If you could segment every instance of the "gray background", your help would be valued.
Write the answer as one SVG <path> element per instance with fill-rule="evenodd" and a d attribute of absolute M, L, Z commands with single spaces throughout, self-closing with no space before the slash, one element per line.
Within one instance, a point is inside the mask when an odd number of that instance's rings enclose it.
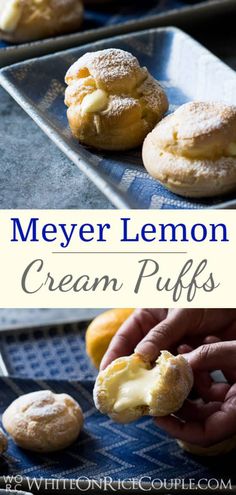
<path fill-rule="evenodd" d="M 66 158 L 63 154 L 38 127 L 31 119 L 5 91 L 0 88 L 0 157 L 1 162 L 0 171 L 0 207 L 4 209 L 9 208 L 46 208 L 50 209 L 95 208 L 112 208 L 111 204 L 103 195 L 78 169 L 75 165 Z"/>
<path fill-rule="evenodd" d="M 24 328 L 33 326 L 53 324 L 66 322 L 85 321 L 91 319 L 98 314 L 104 310 L 102 309 L 43 309 L 37 308 L 39 309 L 0 309 L 0 331 L 5 330 L 9 330 L 24 327 Z"/>

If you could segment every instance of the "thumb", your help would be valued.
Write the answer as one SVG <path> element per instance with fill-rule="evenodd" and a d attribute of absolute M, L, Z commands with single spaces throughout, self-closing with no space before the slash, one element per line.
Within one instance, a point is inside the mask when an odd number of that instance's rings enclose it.
<path fill-rule="evenodd" d="M 161 350 L 168 350 L 182 340 L 185 335 L 196 331 L 200 324 L 202 319 L 203 311 L 201 310 L 195 310 L 181 309 L 179 310 L 174 310 L 168 313 L 168 316 L 148 332 L 144 339 L 139 343 L 135 349 L 135 353 L 141 355 L 145 360 L 152 361 L 156 360 Z"/>
<path fill-rule="evenodd" d="M 191 352 L 184 354 L 185 359 L 188 361 L 194 371 L 211 371 L 223 369 L 236 369 L 236 341 L 231 341 L 229 342 L 220 342 L 201 346 Z"/>

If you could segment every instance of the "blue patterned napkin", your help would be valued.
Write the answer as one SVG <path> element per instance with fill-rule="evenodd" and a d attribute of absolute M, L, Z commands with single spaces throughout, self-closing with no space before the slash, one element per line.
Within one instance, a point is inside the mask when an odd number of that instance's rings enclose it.
<path fill-rule="evenodd" d="M 6 463 L 0 462 L 1 474 L 19 475 L 28 477 L 61 478 L 76 479 L 83 476 L 95 479 L 111 476 L 114 480 L 128 478 L 139 478 L 145 476 L 153 478 L 165 479 L 184 478 L 187 482 L 190 477 L 198 480 L 204 477 L 218 479 L 222 478 L 226 481 L 231 478 L 232 483 L 236 483 L 235 464 L 235 453 L 222 458 L 197 458 L 184 453 L 178 446 L 175 440 L 171 439 L 153 423 L 152 419 L 146 417 L 136 422 L 126 425 L 115 424 L 112 420 L 100 414 L 94 407 L 92 396 L 93 382 L 89 381 L 74 382 L 58 381 L 43 381 L 4 378 L 0 380 L 0 415 L 14 399 L 23 394 L 42 389 L 50 389 L 57 393 L 67 392 L 81 403 L 85 418 L 84 428 L 77 441 L 69 448 L 59 453 L 45 455 L 27 452 L 19 448 L 10 440 L 8 453 L 4 456 Z"/>

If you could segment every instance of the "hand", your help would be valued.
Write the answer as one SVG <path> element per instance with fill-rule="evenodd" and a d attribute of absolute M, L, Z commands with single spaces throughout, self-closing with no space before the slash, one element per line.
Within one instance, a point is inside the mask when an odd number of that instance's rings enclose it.
<path fill-rule="evenodd" d="M 204 400 L 191 401 L 187 400 L 181 410 L 170 416 L 155 419 L 156 424 L 164 429 L 171 435 L 179 439 L 187 442 L 205 447 L 211 446 L 228 438 L 236 434 L 236 340 L 232 342 L 219 342 L 215 344 L 204 345 L 184 356 L 192 367 L 194 374 L 197 378 L 197 385 L 200 385 L 201 393 Z M 213 382 L 210 376 L 210 372 L 221 369 L 228 379 L 228 383 L 217 383 Z"/>
<path fill-rule="evenodd" d="M 136 346 L 144 337 L 149 331 L 166 318 L 168 310 L 164 309 L 136 309 L 131 315 L 123 324 L 113 338 L 100 364 L 100 369 L 104 369 L 108 365 L 115 359 L 122 356 L 132 354 Z"/>
<path fill-rule="evenodd" d="M 208 309 L 178 309 L 174 310 L 160 309 L 139 309 L 134 312 L 121 327 L 111 342 L 109 347 L 101 363 L 101 369 L 103 369 L 112 361 L 120 356 L 132 354 L 134 351 L 139 354 L 146 360 L 151 361 L 155 361 L 161 350 L 165 349 L 174 352 L 187 352 L 190 348 L 194 348 L 204 343 L 216 342 L 220 340 L 229 340 L 236 339 L 236 310 Z"/>

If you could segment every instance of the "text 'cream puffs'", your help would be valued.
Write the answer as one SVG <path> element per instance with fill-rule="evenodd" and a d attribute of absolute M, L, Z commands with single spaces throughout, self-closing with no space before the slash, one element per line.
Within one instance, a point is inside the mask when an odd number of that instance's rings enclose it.
<path fill-rule="evenodd" d="M 140 67 L 138 60 L 131 53 L 118 49 L 112 48 L 95 52 L 87 53 L 77 60 L 68 70 L 65 79 L 68 86 L 65 95 L 65 103 L 68 107 L 67 114 L 70 127 L 73 134 L 80 142 L 99 149 L 110 150 L 127 150 L 141 145 L 145 137 L 162 117 L 168 108 L 168 101 L 164 91 L 160 85 L 149 73 L 145 67 Z"/>

